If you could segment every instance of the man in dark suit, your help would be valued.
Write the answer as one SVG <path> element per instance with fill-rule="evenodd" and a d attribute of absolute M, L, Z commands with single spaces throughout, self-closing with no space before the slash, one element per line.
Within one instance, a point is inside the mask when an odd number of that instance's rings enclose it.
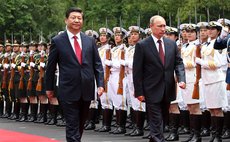
<path fill-rule="evenodd" d="M 145 39 L 137 43 L 135 49 L 133 65 L 133 77 L 135 92 L 135 96 L 141 101 L 146 101 L 147 109 L 148 117 L 149 115 L 150 133 L 151 137 L 150 142 L 161 142 L 165 141 L 163 134 L 163 120 L 168 114 L 168 112 L 170 101 L 175 100 L 176 96 L 176 86 L 175 82 L 174 73 L 175 72 L 178 81 L 181 88 L 186 88 L 185 79 L 185 73 L 184 68 L 183 61 L 180 56 L 177 46 L 175 42 L 162 36 L 165 34 L 166 24 L 165 19 L 157 14 L 150 19 L 150 26 L 152 31 L 152 35 Z"/>
<path fill-rule="evenodd" d="M 83 23 L 83 11 L 79 8 L 71 8 L 67 10 L 66 15 L 65 24 L 66 22 L 66 31 L 57 36 L 52 39 L 51 44 L 46 74 L 46 92 L 49 99 L 53 97 L 55 71 L 57 63 L 59 66 L 59 95 L 60 103 L 63 109 L 64 114 L 66 119 L 66 136 L 67 142 L 80 142 L 82 135 L 85 121 L 87 117 L 90 103 L 90 101 L 94 99 L 95 85 L 95 78 L 98 88 L 98 94 L 100 95 L 103 93 L 104 79 L 103 69 L 99 55 L 96 46 L 95 40 L 81 32 L 81 30 Z"/>

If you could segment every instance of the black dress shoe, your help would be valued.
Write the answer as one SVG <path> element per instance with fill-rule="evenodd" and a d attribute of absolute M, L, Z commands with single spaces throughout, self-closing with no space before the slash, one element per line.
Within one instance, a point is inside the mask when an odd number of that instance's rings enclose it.
<path fill-rule="evenodd" d="M 124 136 L 130 136 L 130 134 L 132 134 L 136 129 L 137 128 L 133 129 L 130 131 L 125 133 Z"/>
<path fill-rule="evenodd" d="M 185 127 L 181 129 L 178 133 L 179 135 L 190 134 L 190 130 L 187 128 Z"/>
<path fill-rule="evenodd" d="M 111 127 L 109 126 L 103 126 L 102 128 L 97 131 L 100 132 L 107 132 L 111 131 Z"/>
<path fill-rule="evenodd" d="M 209 130 L 205 128 L 204 127 L 200 134 L 202 138 L 203 137 L 207 137 L 210 136 L 210 130 Z"/>
<path fill-rule="evenodd" d="M 116 132 L 119 127 L 117 127 L 112 130 L 108 132 L 111 134 L 112 134 L 115 130 Z"/>
<path fill-rule="evenodd" d="M 150 139 L 151 137 L 150 133 L 148 133 L 148 134 L 142 137 L 142 139 Z"/>
<path fill-rule="evenodd" d="M 179 139 L 179 138 L 178 134 L 174 133 L 170 133 L 168 137 L 167 135 L 167 138 L 164 140 L 169 141 L 178 141 Z"/>
<path fill-rule="evenodd" d="M 222 139 L 229 139 L 230 137 L 230 129 L 226 129 L 228 130 L 225 130 L 224 134 L 222 135 Z"/>
<path fill-rule="evenodd" d="M 130 136 L 143 136 L 144 135 L 144 131 L 140 129 L 136 128 L 138 129 L 135 129 L 133 133 L 130 134 Z"/>
<path fill-rule="evenodd" d="M 85 130 L 94 130 L 95 128 L 95 124 L 91 122 L 86 126 L 88 127 L 85 127 Z"/>
<path fill-rule="evenodd" d="M 112 133 L 114 134 L 125 134 L 126 133 L 126 129 L 122 127 L 118 127 L 118 129 L 117 130 Z"/>
<path fill-rule="evenodd" d="M 66 123 L 64 118 L 57 120 L 56 126 L 61 127 L 67 126 L 66 125 Z"/>

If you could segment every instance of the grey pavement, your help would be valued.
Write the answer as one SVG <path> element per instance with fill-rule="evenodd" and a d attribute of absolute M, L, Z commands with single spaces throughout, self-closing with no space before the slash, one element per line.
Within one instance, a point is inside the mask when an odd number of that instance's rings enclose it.
<path fill-rule="evenodd" d="M 41 124 L 37 124 L 29 122 L 17 122 L 13 120 L 11 120 L 0 118 L 0 129 L 2 129 L 20 132 L 42 136 L 48 137 L 59 141 L 61 142 L 65 142 L 65 128 L 63 127 L 52 126 Z M 101 133 L 91 130 L 89 131 L 84 131 L 82 142 L 148 142 L 148 140 L 144 139 L 143 139 L 140 137 L 129 137 L 122 135 L 115 135 L 107 133 Z M 180 140 L 177 142 L 182 141 L 187 139 L 188 135 L 180 135 Z M 202 139 L 202 142 L 208 142 L 208 141 L 210 137 L 206 137 Z M 225 140 L 222 142 L 226 142 L 230 141 L 230 140 Z M 97 127 L 100 127 L 100 124 L 98 124 Z"/>

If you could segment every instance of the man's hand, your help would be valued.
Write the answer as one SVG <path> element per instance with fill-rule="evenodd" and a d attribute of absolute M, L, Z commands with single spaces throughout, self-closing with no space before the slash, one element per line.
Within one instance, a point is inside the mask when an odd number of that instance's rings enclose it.
<path fill-rule="evenodd" d="M 102 87 L 98 87 L 97 91 L 99 96 L 101 96 L 103 94 L 104 90 L 104 88 Z"/>
<path fill-rule="evenodd" d="M 46 96 L 47 94 L 48 99 L 50 99 L 54 97 L 54 91 L 46 91 Z"/>
<path fill-rule="evenodd" d="M 146 101 L 145 100 L 145 97 L 143 96 L 138 96 L 137 99 L 142 102 Z"/>
<path fill-rule="evenodd" d="M 185 89 L 186 87 L 186 86 L 185 82 L 179 82 L 179 84 L 178 84 L 181 89 Z"/>

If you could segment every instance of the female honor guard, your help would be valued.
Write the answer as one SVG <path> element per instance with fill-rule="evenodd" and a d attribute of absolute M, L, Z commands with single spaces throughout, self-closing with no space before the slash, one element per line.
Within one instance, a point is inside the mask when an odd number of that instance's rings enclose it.
<path fill-rule="evenodd" d="M 125 125 L 126 125 L 127 111 L 126 98 L 125 93 L 122 93 L 118 92 L 118 89 L 121 89 L 120 91 L 125 91 L 123 90 L 123 86 L 120 86 L 122 88 L 119 88 L 119 84 L 122 85 L 121 81 L 122 83 L 123 79 L 119 76 L 121 70 L 120 69 L 120 63 L 122 50 L 124 51 L 126 48 L 124 43 L 123 45 L 123 39 L 125 38 L 127 31 L 124 29 L 120 27 L 115 27 L 113 28 L 114 34 L 114 38 L 116 46 L 112 48 L 111 53 L 111 60 L 105 60 L 105 65 L 109 66 L 111 67 L 110 71 L 110 75 L 108 85 L 108 94 L 112 96 L 113 105 L 116 111 L 116 122 L 118 126 L 117 128 L 112 131 L 111 132 L 111 133 L 116 134 L 123 134 L 126 132 Z"/>
<path fill-rule="evenodd" d="M 102 127 L 99 128 L 94 131 L 103 132 L 109 132 L 111 129 L 111 124 L 113 113 L 112 95 L 108 93 L 108 84 L 110 73 L 110 66 L 104 64 L 105 60 L 110 60 L 111 56 L 111 45 L 108 44 L 111 37 L 112 35 L 113 37 L 113 33 L 110 29 L 106 28 L 101 28 L 99 29 L 100 37 L 99 35 L 100 45 L 101 45 L 98 49 L 99 54 L 101 59 L 104 71 L 105 89 L 104 93 L 100 96 L 99 96 L 101 103 L 103 120 L 102 121 Z"/>
<path fill-rule="evenodd" d="M 187 106 L 190 113 L 190 126 L 191 130 L 189 138 L 188 137 L 187 141 L 200 142 L 201 140 L 200 134 L 201 126 L 201 122 L 202 114 L 200 109 L 200 105 L 201 99 L 193 99 L 192 94 L 193 94 L 194 84 L 196 80 L 196 72 L 195 61 L 196 41 L 197 33 L 195 24 L 189 24 L 186 29 L 188 41 L 189 41 L 187 45 L 183 46 L 181 50 L 181 56 L 182 56 L 185 68 L 186 78 L 187 83 L 186 85 L 186 89 L 181 90 L 182 96 L 184 101 Z"/>
<path fill-rule="evenodd" d="M 217 141 L 222 141 L 221 134 L 222 136 L 223 122 L 224 121 L 222 108 L 227 106 L 228 102 L 227 101 L 227 96 L 225 88 L 224 77 L 224 75 L 221 69 L 222 64 L 221 61 L 221 56 L 219 52 L 212 47 L 214 47 L 214 43 L 216 39 L 220 34 L 222 27 L 218 22 L 212 21 L 208 25 L 210 41 L 207 45 L 208 46 L 203 46 L 201 50 L 202 58 L 196 58 L 196 63 L 200 64 L 202 68 L 202 81 L 204 85 L 204 91 L 206 107 L 208 108 L 211 114 L 211 119 L 213 123 L 212 125 L 213 127 L 212 138 L 211 136 L 210 142 Z"/>

